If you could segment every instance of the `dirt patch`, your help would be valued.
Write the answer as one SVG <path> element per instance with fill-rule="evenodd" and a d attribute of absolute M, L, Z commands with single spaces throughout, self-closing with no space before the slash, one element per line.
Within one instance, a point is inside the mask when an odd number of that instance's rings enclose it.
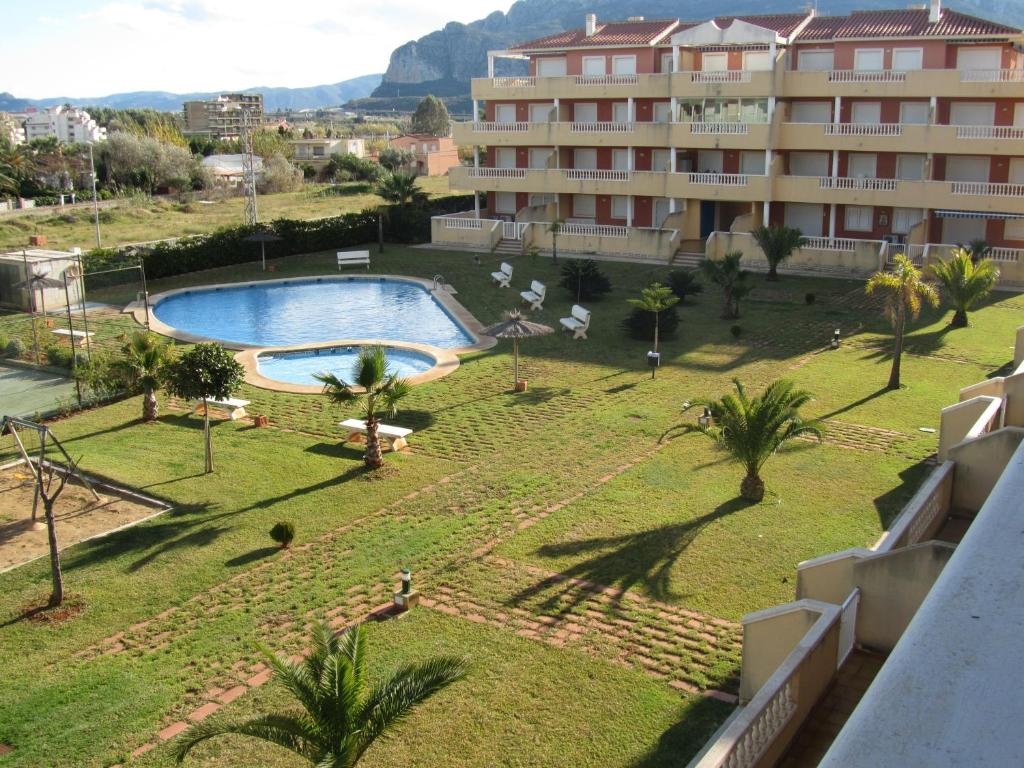
<path fill-rule="evenodd" d="M 59 624 L 72 618 L 83 612 L 85 608 L 84 600 L 77 596 L 65 594 L 65 598 L 60 606 L 49 606 L 48 601 L 48 596 L 26 604 L 19 609 L 19 620 L 27 620 L 35 623 L 53 625 Z"/>
<path fill-rule="evenodd" d="M 104 534 L 165 510 L 163 506 L 132 497 L 126 492 L 106 486 L 96 487 L 101 499 L 97 501 L 78 480 L 71 480 L 60 496 L 55 507 L 58 540 L 62 549 L 89 538 Z M 38 505 L 36 526 L 31 521 L 34 485 L 32 473 L 24 464 L 0 471 L 0 572 L 46 554 L 48 547 L 42 504 Z"/>

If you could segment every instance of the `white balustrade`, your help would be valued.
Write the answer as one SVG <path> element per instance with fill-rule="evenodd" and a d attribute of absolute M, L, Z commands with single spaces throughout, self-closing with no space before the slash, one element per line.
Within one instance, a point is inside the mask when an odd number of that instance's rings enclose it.
<path fill-rule="evenodd" d="M 966 125 L 962 126 L 956 126 L 956 135 L 958 139 L 1024 139 L 1024 128 L 1009 126 L 981 126 Z"/>
<path fill-rule="evenodd" d="M 1016 183 L 965 182 L 961 181 L 952 181 L 951 186 L 951 193 L 955 195 L 986 196 L 1011 196 L 1015 197 L 1024 195 L 1024 184 Z"/>
<path fill-rule="evenodd" d="M 601 225 L 567 222 L 560 225 L 557 235 L 580 236 L 584 237 L 589 236 L 623 238 L 628 237 L 628 228 L 624 226 Z"/>
<path fill-rule="evenodd" d="M 906 72 L 891 70 L 831 70 L 829 74 L 829 82 L 840 83 L 901 83 L 906 81 Z"/>
<path fill-rule="evenodd" d="M 570 133 L 628 133 L 634 131 L 634 124 L 630 122 L 571 122 Z"/>
<path fill-rule="evenodd" d="M 836 670 L 841 668 L 854 648 L 856 637 L 856 622 L 860 596 L 860 588 L 855 588 L 843 603 L 841 610 Z"/>
<path fill-rule="evenodd" d="M 897 187 L 897 179 L 892 179 L 841 177 L 819 177 L 819 185 L 821 189 L 846 190 L 887 191 L 895 191 Z"/>
<path fill-rule="evenodd" d="M 691 135 L 705 135 L 709 134 L 718 135 L 745 135 L 749 133 L 749 124 L 740 122 L 697 122 L 689 124 Z"/>
<path fill-rule="evenodd" d="M 636 85 L 638 81 L 636 74 L 613 74 L 611 75 L 581 75 L 575 76 L 575 84 L 581 86 L 631 85 Z"/>
<path fill-rule="evenodd" d="M 796 711 L 797 705 L 792 678 L 777 689 L 773 696 L 760 710 L 755 718 L 733 746 L 728 755 L 720 764 L 724 768 L 751 768 L 756 765 L 768 746 L 772 744 L 776 737 L 782 730 Z"/>
<path fill-rule="evenodd" d="M 966 83 L 975 82 L 989 83 L 994 82 L 1024 82 L 1024 70 L 1018 69 L 998 69 L 994 70 L 960 70 L 961 81 Z"/>
<path fill-rule="evenodd" d="M 751 71 L 747 70 L 725 70 L 723 71 L 696 71 L 690 72 L 690 79 L 692 83 L 710 84 L 731 83 L 747 83 L 751 82 Z"/>
<path fill-rule="evenodd" d="M 731 186 L 746 186 L 748 182 L 747 174 L 702 173 L 689 173 L 689 182 L 693 184 Z"/>
<path fill-rule="evenodd" d="M 825 135 L 834 136 L 900 136 L 902 132 L 902 125 L 897 123 L 825 123 L 824 128 Z"/>
<path fill-rule="evenodd" d="M 492 79 L 492 83 L 495 88 L 505 88 L 534 87 L 536 84 L 534 77 L 510 76 L 508 77 L 496 77 Z"/>
<path fill-rule="evenodd" d="M 1019 262 L 1024 254 L 1024 249 L 1020 249 L 1003 247 L 992 247 L 989 252 L 988 256 L 992 261 L 1008 263 L 1015 263 Z"/>
<path fill-rule="evenodd" d="M 443 220 L 446 229 L 461 230 L 480 230 L 482 227 L 482 220 L 458 217 L 444 217 Z"/>
<path fill-rule="evenodd" d="M 593 169 L 566 169 L 562 173 L 567 180 L 574 181 L 594 180 L 599 181 L 630 181 L 630 172 L 623 170 Z"/>
<path fill-rule="evenodd" d="M 531 124 L 527 122 L 475 122 L 471 124 L 473 130 L 479 132 L 526 132 L 529 128 Z"/>
<path fill-rule="evenodd" d="M 856 250 L 856 244 L 859 240 L 848 238 L 810 237 L 805 237 L 805 243 L 802 247 L 806 249 L 825 250 L 852 252 Z"/>
<path fill-rule="evenodd" d="M 468 168 L 470 177 L 483 178 L 518 179 L 524 179 L 526 176 L 527 169 L 515 168 Z"/>

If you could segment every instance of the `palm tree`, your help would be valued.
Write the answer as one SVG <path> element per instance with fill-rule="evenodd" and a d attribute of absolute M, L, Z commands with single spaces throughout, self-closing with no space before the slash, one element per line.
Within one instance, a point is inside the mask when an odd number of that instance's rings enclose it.
<path fill-rule="evenodd" d="M 350 385 L 331 373 L 317 373 L 314 377 L 324 384 L 324 392 L 332 403 L 343 405 L 360 404 L 365 407 L 366 423 L 366 447 L 364 462 L 368 469 L 375 469 L 384 465 L 378 435 L 378 412 L 382 412 L 390 418 L 396 414 L 399 401 L 411 391 L 410 385 L 391 371 L 382 345 L 362 348 L 353 370 L 354 385 Z"/>
<path fill-rule="evenodd" d="M 775 225 L 770 227 L 760 226 L 753 230 L 751 234 L 764 253 L 769 265 L 769 270 L 766 280 L 771 281 L 778 281 L 777 266 L 792 255 L 793 251 L 803 247 L 807 241 L 800 230 L 786 225 Z"/>
<path fill-rule="evenodd" d="M 553 263 L 557 263 L 557 241 L 558 235 L 561 231 L 565 223 L 565 219 L 559 218 L 549 224 L 547 228 L 552 237 L 552 251 Z"/>
<path fill-rule="evenodd" d="M 402 205 L 412 204 L 417 205 L 426 201 L 428 195 L 418 187 L 416 175 L 403 172 L 394 172 L 383 177 L 377 188 L 377 194 L 388 203 Z"/>
<path fill-rule="evenodd" d="M 720 286 L 723 292 L 724 303 L 722 319 L 734 319 L 739 317 L 739 300 L 749 294 L 754 288 L 747 282 L 750 272 L 741 269 L 740 262 L 742 255 L 738 250 L 724 255 L 722 259 L 718 260 L 706 259 L 701 263 L 701 267 L 709 281 Z"/>
<path fill-rule="evenodd" d="M 976 262 L 982 259 L 988 258 L 991 253 L 992 248 L 984 238 L 972 239 L 966 246 L 959 246 L 968 252 L 972 260 Z"/>
<path fill-rule="evenodd" d="M 159 409 L 156 392 L 163 384 L 167 371 L 167 366 L 173 359 L 173 347 L 163 339 L 155 334 L 143 331 L 135 331 L 123 347 L 124 357 L 121 364 L 132 389 L 141 390 L 143 394 L 143 421 L 153 421 L 157 419 Z"/>
<path fill-rule="evenodd" d="M 778 380 L 770 384 L 761 395 L 749 399 L 739 379 L 733 379 L 737 394 L 729 394 L 716 401 L 701 401 L 696 404 L 705 405 L 710 411 L 713 421 L 688 428 L 689 431 L 698 431 L 712 438 L 729 452 L 734 460 L 745 467 L 746 473 L 740 487 L 741 497 L 755 502 L 763 500 L 765 485 L 759 473 L 766 461 L 788 441 L 801 435 L 812 435 L 821 440 L 824 435 L 824 426 L 816 420 L 804 421 L 799 414 L 799 408 L 813 399 L 810 393 L 796 389 L 792 381 Z"/>
<path fill-rule="evenodd" d="M 421 703 L 467 674 L 466 661 L 455 657 L 439 657 L 401 667 L 387 679 L 370 688 L 367 681 L 365 637 L 359 624 L 337 636 L 326 621 L 314 626 L 311 653 L 299 663 L 279 654 L 275 655 L 261 647 L 274 676 L 300 703 L 305 712 L 270 714 L 235 723 L 216 717 L 202 722 L 182 735 L 175 751 L 180 763 L 196 745 L 211 738 L 226 734 L 245 735 L 278 745 L 295 753 L 318 768 L 350 768 L 356 765 L 369 747 Z"/>
<path fill-rule="evenodd" d="M 33 157 L 29 149 L 25 145 L 15 146 L 3 143 L 0 147 L 0 192 L 16 195 L 20 192 L 21 181 L 29 176 L 35 165 Z"/>
<path fill-rule="evenodd" d="M 923 300 L 932 306 L 938 306 L 938 295 L 934 288 L 921 280 L 921 273 L 904 254 L 896 254 L 892 272 L 877 272 L 869 280 L 866 286 L 866 294 L 882 293 L 884 298 L 884 310 L 894 329 L 894 344 L 893 361 L 887 389 L 894 390 L 900 388 L 900 368 L 907 318 L 915 319 L 919 316 Z"/>
<path fill-rule="evenodd" d="M 659 320 L 661 312 L 670 308 L 680 301 L 679 297 L 674 294 L 672 288 L 656 282 L 641 290 L 641 297 L 637 299 L 627 299 L 628 303 L 642 310 L 653 313 L 654 321 L 653 353 L 657 353 L 659 341 Z M 655 378 L 656 368 L 652 366 L 652 378 Z"/>
<path fill-rule="evenodd" d="M 968 327 L 968 311 L 988 294 L 998 281 L 1000 273 L 994 262 L 986 258 L 975 261 L 967 249 L 959 248 L 954 250 L 949 260 L 935 262 L 930 268 L 933 275 L 942 286 L 949 299 L 954 306 L 955 312 L 950 325 L 955 328 Z"/>

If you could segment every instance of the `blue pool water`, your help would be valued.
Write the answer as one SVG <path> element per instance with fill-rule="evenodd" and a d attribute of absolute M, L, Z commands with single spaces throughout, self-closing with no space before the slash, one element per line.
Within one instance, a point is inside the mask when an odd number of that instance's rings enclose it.
<path fill-rule="evenodd" d="M 259 346 L 284 346 L 342 339 L 379 339 L 423 343 L 442 348 L 457 348 L 473 345 L 473 339 L 421 285 L 401 280 L 300 280 L 215 289 L 202 289 L 176 294 L 157 303 L 152 311 L 159 320 L 176 329 L 215 340 Z"/>
<path fill-rule="evenodd" d="M 360 347 L 338 347 L 309 351 L 259 354 L 257 358 L 258 369 L 261 375 L 273 380 L 290 383 L 316 385 L 320 383 L 314 377 L 314 373 L 331 372 L 347 383 L 354 380 L 353 372 Z M 435 365 L 435 360 L 428 355 L 411 350 L 392 348 L 387 348 L 386 352 L 391 371 L 403 379 L 426 371 Z"/>

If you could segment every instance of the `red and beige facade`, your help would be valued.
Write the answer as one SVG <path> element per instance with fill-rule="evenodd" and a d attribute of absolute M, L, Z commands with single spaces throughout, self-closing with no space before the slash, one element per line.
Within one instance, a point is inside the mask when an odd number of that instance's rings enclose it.
<path fill-rule="evenodd" d="M 478 192 L 477 210 L 434 225 L 434 241 L 493 247 L 502 239 L 524 238 L 543 248 L 551 238 L 547 227 L 529 223 L 563 220 L 558 248 L 672 260 L 677 253 L 717 254 L 739 248 L 758 260 L 748 232 L 761 223 L 787 223 L 813 239 L 795 263 L 843 271 L 871 271 L 899 248 L 919 261 L 944 252 L 943 245 L 985 239 L 1010 271 L 1024 256 L 1024 136 L 1024 56 L 1017 49 L 1024 40 L 1020 30 L 946 9 L 935 3 L 930 8 L 858 12 L 836 18 L 804 13 L 720 18 L 702 22 L 631 20 L 603 24 L 589 16 L 585 27 L 491 53 L 490 77 L 473 80 L 474 121 L 454 125 L 455 142 L 476 147 L 475 164 L 451 170 L 452 187 Z M 493 77 L 493 61 L 501 56 L 527 60 L 528 76 Z"/>

